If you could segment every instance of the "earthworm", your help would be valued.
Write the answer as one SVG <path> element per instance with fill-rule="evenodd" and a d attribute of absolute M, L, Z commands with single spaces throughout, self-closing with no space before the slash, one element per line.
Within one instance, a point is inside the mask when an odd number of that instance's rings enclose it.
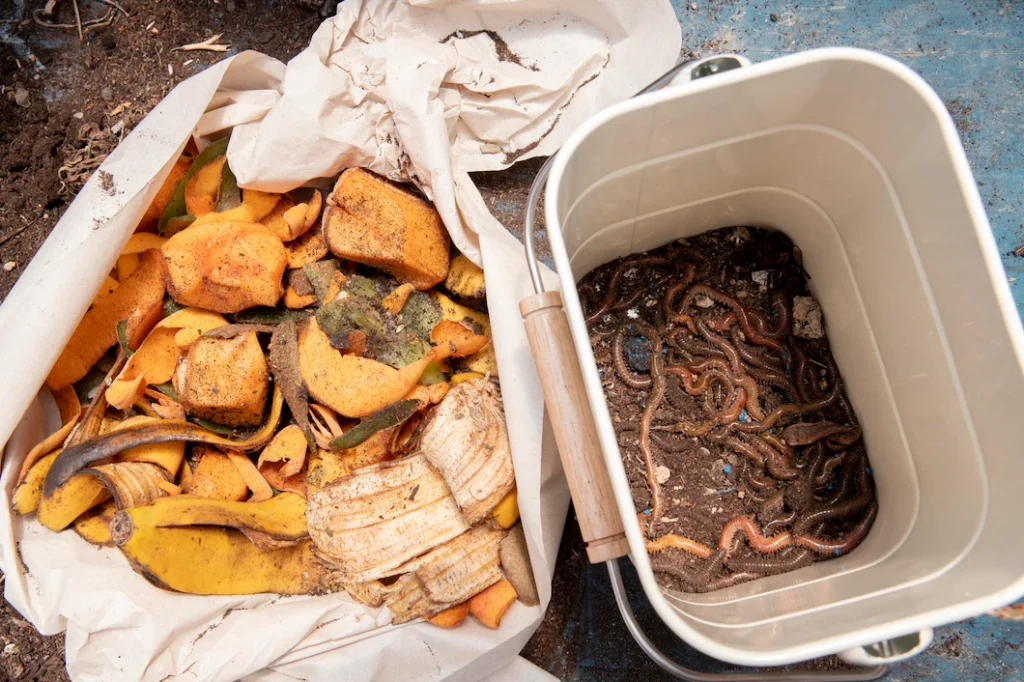
<path fill-rule="evenodd" d="M 798 518 L 798 513 L 794 509 L 784 515 L 772 520 L 765 524 L 763 531 L 765 534 L 769 534 L 777 529 L 786 528 L 792 525 Z"/>
<path fill-rule="evenodd" d="M 741 571 L 723 576 L 707 583 L 703 588 L 697 591 L 706 592 L 710 592 L 719 590 L 753 580 L 761 578 L 762 574 L 744 571 Z"/>
<path fill-rule="evenodd" d="M 730 336 L 737 351 L 743 360 L 753 366 L 768 369 L 773 369 L 781 365 L 771 354 L 754 352 L 743 343 L 740 337 L 740 330 L 734 326 L 730 331 Z"/>
<path fill-rule="evenodd" d="M 736 321 L 736 316 L 734 312 L 730 311 L 716 318 L 710 318 L 707 320 L 709 328 L 718 332 L 723 332 L 731 327 Z"/>
<path fill-rule="evenodd" d="M 784 455 L 789 465 L 796 466 L 797 459 L 795 450 L 782 439 L 778 436 L 770 433 L 764 433 L 759 436 L 762 439 Z"/>
<path fill-rule="evenodd" d="M 698 330 L 707 342 L 719 348 L 725 355 L 729 362 L 733 372 L 737 375 L 742 375 L 745 371 L 739 354 L 733 346 L 721 336 L 711 331 L 708 326 L 706 320 L 699 320 L 696 324 Z"/>
<path fill-rule="evenodd" d="M 682 433 L 688 436 L 695 437 L 704 436 L 713 429 L 716 425 L 715 421 L 710 420 L 696 425 L 692 425 L 686 422 L 681 421 L 674 424 L 652 427 L 656 430 L 677 433 Z"/>
<path fill-rule="evenodd" d="M 669 343 L 674 346 L 696 357 L 705 356 L 720 357 L 724 357 L 724 353 L 716 347 L 702 340 L 686 336 L 679 330 L 669 337 Z"/>
<path fill-rule="evenodd" d="M 783 374 L 774 370 L 754 367 L 746 367 L 747 373 L 759 381 L 769 385 L 778 389 L 784 393 L 789 401 L 793 403 L 797 403 L 801 402 L 799 395 L 793 383 Z"/>
<path fill-rule="evenodd" d="M 848 399 L 845 395 L 840 395 L 837 399 L 836 405 L 843 415 L 847 424 L 852 425 L 857 425 L 857 421 L 851 405 Z"/>
<path fill-rule="evenodd" d="M 627 268 L 645 264 L 651 264 L 655 265 L 664 264 L 667 260 L 666 258 L 653 256 L 643 256 L 638 258 L 623 260 L 615 269 L 607 282 L 605 296 L 597 308 L 585 317 L 585 321 L 588 325 L 595 321 L 611 307 L 615 297 L 618 281 Z"/>
<path fill-rule="evenodd" d="M 688 287 L 693 280 L 695 272 L 695 266 L 691 263 L 686 263 L 683 267 L 683 273 L 681 278 L 667 289 L 663 299 L 663 309 L 666 319 L 671 319 L 677 312 L 674 306 L 675 299 L 682 290 Z"/>
<path fill-rule="evenodd" d="M 641 377 L 628 368 L 624 359 L 623 352 L 624 340 L 628 330 L 625 326 L 619 329 L 614 338 L 612 354 L 614 368 L 622 382 L 628 386 L 635 389 L 643 389 L 648 388 L 652 385 L 652 381 L 650 377 Z M 660 347 L 660 336 L 657 343 Z"/>
<path fill-rule="evenodd" d="M 735 557 L 727 559 L 726 563 L 729 568 L 736 571 L 766 574 L 772 574 L 786 572 L 807 566 L 813 563 L 813 553 L 809 550 L 801 547 L 795 549 L 791 548 L 776 557 L 755 557 L 751 558 Z"/>
<path fill-rule="evenodd" d="M 660 351 L 661 345 L 659 336 L 656 342 L 651 358 L 651 376 L 653 388 L 645 406 L 640 425 L 639 447 L 643 456 L 647 474 L 647 478 L 651 493 L 652 524 L 662 518 L 662 509 L 663 505 L 660 485 L 656 477 L 654 456 L 650 446 L 651 422 L 654 414 L 665 395 L 665 379 L 661 370 L 663 361 Z"/>
<path fill-rule="evenodd" d="M 742 388 L 736 388 L 732 405 L 725 411 L 721 413 L 718 418 L 720 423 L 724 425 L 732 423 L 739 419 L 739 416 L 747 402 L 746 390 Z"/>
<path fill-rule="evenodd" d="M 689 569 L 679 564 L 674 558 L 656 556 L 651 558 L 652 567 L 657 571 L 669 574 L 679 579 L 686 585 L 696 591 L 706 591 L 708 585 L 712 575 L 720 569 L 725 553 L 719 550 L 714 552 L 706 562 L 694 569 Z"/>
<path fill-rule="evenodd" d="M 812 402 L 800 404 L 790 403 L 780 406 L 767 415 L 760 423 L 746 423 L 738 422 L 732 426 L 741 432 L 751 433 L 764 432 L 771 428 L 781 417 L 787 414 L 800 415 L 823 409 L 834 402 L 839 392 L 840 386 L 837 382 L 828 395 Z"/>
<path fill-rule="evenodd" d="M 846 455 L 845 451 L 830 457 L 824 458 L 822 463 L 820 472 L 812 479 L 815 486 L 820 487 L 826 485 L 833 475 L 833 471 L 842 465 Z"/>
<path fill-rule="evenodd" d="M 872 501 L 860 521 L 837 540 L 827 540 L 811 535 L 798 535 L 793 538 L 793 542 L 801 547 L 805 547 L 819 554 L 839 556 L 848 552 L 861 542 L 871 527 L 877 515 L 878 507 L 877 502 Z"/>
<path fill-rule="evenodd" d="M 726 445 L 745 457 L 760 469 L 764 466 L 764 459 L 763 454 L 759 452 L 748 443 L 735 437 L 729 437 L 724 441 Z"/>
<path fill-rule="evenodd" d="M 760 437 L 752 437 L 749 442 L 764 454 L 767 468 L 772 477 L 782 481 L 793 480 L 799 477 L 799 471 L 788 463 L 784 454 L 775 449 L 769 442 Z"/>
<path fill-rule="evenodd" d="M 670 533 L 648 541 L 646 544 L 646 548 L 649 553 L 661 551 L 667 548 L 674 548 L 683 550 L 695 555 L 703 559 L 711 558 L 712 550 L 705 545 L 685 537 Z"/>
<path fill-rule="evenodd" d="M 784 510 L 784 491 L 778 491 L 764 503 L 758 513 L 758 517 L 764 522 L 775 517 Z"/>
<path fill-rule="evenodd" d="M 742 532 L 746 537 L 751 547 L 763 554 L 771 553 L 790 545 L 792 541 L 792 535 L 787 531 L 774 536 L 766 537 L 761 534 L 753 518 L 748 515 L 741 515 L 733 518 L 725 524 L 721 532 L 719 543 L 719 548 L 726 551 L 726 557 L 731 556 L 733 543 L 737 534 Z"/>
<path fill-rule="evenodd" d="M 743 306 L 738 300 L 706 284 L 694 284 L 688 290 L 679 309 L 685 311 L 698 295 L 703 295 L 721 304 L 731 308 L 747 339 L 754 344 L 770 347 L 781 351 L 781 343 L 766 335 L 767 321 L 764 322 L 765 330 L 757 329 L 757 323 L 752 323 L 750 318 L 762 317 L 759 313 Z"/>
<path fill-rule="evenodd" d="M 648 287 L 640 287 L 625 299 L 616 303 L 607 312 L 618 312 L 626 309 L 634 305 L 640 297 L 651 290 L 655 290 L 668 279 L 672 276 L 669 275 L 653 281 Z"/>
<path fill-rule="evenodd" d="M 861 468 L 858 477 L 858 492 L 857 496 L 836 504 L 828 504 L 806 515 L 798 521 L 793 530 L 794 534 L 802 534 L 815 525 L 829 520 L 845 518 L 863 509 L 872 502 L 874 498 L 866 472 Z"/>

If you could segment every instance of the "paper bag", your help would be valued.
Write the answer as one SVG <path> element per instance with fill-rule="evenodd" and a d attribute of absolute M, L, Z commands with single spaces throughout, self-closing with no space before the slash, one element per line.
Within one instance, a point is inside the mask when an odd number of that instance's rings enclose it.
<path fill-rule="evenodd" d="M 554 152 L 576 125 L 608 104 L 625 99 L 676 62 L 680 34 L 668 2 L 566 1 L 554 10 L 531 0 L 448 1 L 348 0 L 315 32 L 309 48 L 286 65 L 251 51 L 219 63 L 176 87 L 113 152 L 76 198 L 0 309 L 0 379 L 7 396 L 0 411 L 0 442 L 6 442 L 0 485 L 0 553 L 7 599 L 45 635 L 67 629 L 67 665 L 75 680 L 309 680 L 480 679 L 509 664 L 541 622 L 569 497 L 549 431 L 543 428 L 543 401 L 516 304 L 531 291 L 520 245 L 488 212 L 468 172 L 505 168 L 516 160 Z M 397 181 L 413 181 L 434 201 L 457 247 L 486 269 L 489 308 L 516 474 L 520 509 L 542 604 L 532 609 L 517 602 L 496 631 L 470 620 L 451 631 L 420 622 L 392 627 L 388 610 L 363 608 L 344 595 L 209 597 L 162 592 L 134 573 L 117 550 L 92 547 L 72 532 L 51 533 L 33 519 L 11 516 L 10 497 L 21 460 L 31 446 L 55 428 L 56 412 L 45 390 L 36 397 L 44 379 L 164 177 L 192 134 L 202 142 L 232 129 L 228 161 L 242 186 L 282 191 L 337 175 L 345 167 L 366 166 Z"/>

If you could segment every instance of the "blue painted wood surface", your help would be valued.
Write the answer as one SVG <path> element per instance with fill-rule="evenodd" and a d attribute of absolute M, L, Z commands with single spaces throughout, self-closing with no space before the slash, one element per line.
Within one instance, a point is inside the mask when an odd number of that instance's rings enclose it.
<path fill-rule="evenodd" d="M 681 26 L 684 52 L 697 57 L 723 52 L 740 53 L 756 62 L 817 47 L 854 46 L 880 51 L 902 61 L 920 73 L 940 95 L 955 120 L 980 189 L 1018 309 L 1024 312 L 1024 259 L 1012 251 L 1024 244 L 1024 2 L 952 0 L 913 3 L 896 0 L 817 0 L 789 3 L 758 2 L 747 0 L 672 0 Z M 636 648 L 619 618 L 604 568 L 587 565 L 573 520 L 569 522 L 556 579 L 556 597 L 544 626 L 524 653 L 561 679 L 614 681 L 669 679 Z M 887 679 L 900 682 L 922 680 L 978 682 L 1024 680 L 1024 623 L 986 616 L 938 629 L 934 644 L 924 654 L 895 666 Z M 681 662 L 703 670 L 724 670 L 728 668 L 679 642 L 660 622 L 646 603 L 634 573 L 626 567 L 627 586 L 640 621 L 657 645 Z"/>

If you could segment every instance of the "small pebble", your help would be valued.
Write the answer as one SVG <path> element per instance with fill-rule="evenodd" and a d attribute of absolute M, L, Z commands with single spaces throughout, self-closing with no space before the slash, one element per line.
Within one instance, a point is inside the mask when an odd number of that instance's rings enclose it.
<path fill-rule="evenodd" d="M 673 523 L 679 520 L 678 519 L 677 517 L 663 517 L 659 520 L 664 523 Z"/>
<path fill-rule="evenodd" d="M 739 491 L 737 494 L 738 498 L 743 499 L 745 498 L 745 494 L 744 491 Z"/>
<path fill-rule="evenodd" d="M 771 13 L 769 17 L 772 22 L 777 22 L 778 18 L 777 14 L 773 13 Z"/>
<path fill-rule="evenodd" d="M 84 119 L 84 113 L 80 111 L 73 114 L 73 118 L 80 120 Z"/>
<path fill-rule="evenodd" d="M 696 10 L 697 8 L 697 3 L 691 3 L 690 5 L 690 9 L 692 10 Z"/>
<path fill-rule="evenodd" d="M 17 267 L 17 263 L 14 261 L 8 261 L 3 266 L 5 271 L 9 272 L 13 270 L 13 269 Z"/>
<path fill-rule="evenodd" d="M 709 449 L 705 447 L 701 447 L 699 450 L 699 454 L 702 456 L 708 456 L 711 454 Z"/>
<path fill-rule="evenodd" d="M 737 292 L 736 296 L 737 298 L 742 299 L 746 298 L 748 294 L 745 290 L 741 290 Z"/>
<path fill-rule="evenodd" d="M 631 308 L 627 310 L 627 316 L 631 319 L 638 319 L 639 315 L 637 309 L 633 308 Z"/>
<path fill-rule="evenodd" d="M 760 285 L 767 285 L 768 281 L 768 271 L 765 270 L 753 271 L 750 278 L 756 283 Z"/>
<path fill-rule="evenodd" d="M 108 86 L 104 86 L 101 90 L 101 98 L 106 101 L 112 101 L 114 95 L 112 89 Z"/>
<path fill-rule="evenodd" d="M 698 295 L 695 299 L 696 305 L 701 308 L 709 308 L 714 305 L 714 301 L 709 297 L 702 295 Z"/>
<path fill-rule="evenodd" d="M 30 96 L 27 90 L 19 86 L 15 92 L 15 102 L 17 106 L 24 108 L 30 107 Z"/>
<path fill-rule="evenodd" d="M 662 465 L 660 465 L 655 468 L 655 475 L 656 481 L 660 484 L 664 484 L 669 479 L 671 475 L 671 471 L 669 468 Z"/>

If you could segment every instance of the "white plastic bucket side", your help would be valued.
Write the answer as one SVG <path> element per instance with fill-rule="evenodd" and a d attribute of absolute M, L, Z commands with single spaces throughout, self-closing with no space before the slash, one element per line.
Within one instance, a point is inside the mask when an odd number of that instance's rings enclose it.
<path fill-rule="evenodd" d="M 941 600 L 934 590 L 929 590 L 926 578 L 919 579 L 923 584 L 914 589 L 932 602 L 908 599 L 902 594 L 894 594 L 880 604 L 878 599 L 860 599 L 828 615 L 834 625 L 838 621 L 838 627 L 802 631 L 804 639 L 799 641 L 785 627 L 780 630 L 791 639 L 782 641 L 778 636 L 765 638 L 759 633 L 749 636 L 737 636 L 696 622 L 683 620 L 684 612 L 673 611 L 654 584 L 638 530 L 627 524 L 627 530 L 646 589 L 660 615 L 683 637 L 711 655 L 738 663 L 759 664 L 784 662 L 840 649 L 854 643 L 864 643 L 874 639 L 882 639 L 921 627 L 927 620 L 938 621 L 957 610 L 957 604 L 952 604 L 943 610 L 928 607 Z M 671 99 L 671 95 L 648 96 L 646 102 L 623 105 L 598 117 L 577 134 L 563 150 L 556 164 L 549 187 L 548 224 L 552 234 L 553 250 L 565 293 L 567 309 L 572 317 L 578 352 L 585 367 L 593 368 L 588 345 L 585 341 L 586 332 L 579 317 L 579 304 L 574 294 L 572 270 L 559 229 L 569 210 L 568 203 L 610 172 L 619 171 L 622 182 L 615 185 L 628 200 L 629 188 L 633 188 L 633 198 L 639 197 L 644 181 L 641 173 L 639 178 L 622 169 L 624 165 L 642 163 L 649 154 L 631 152 L 624 154 L 617 144 L 607 144 L 604 153 L 606 157 L 603 167 L 600 159 L 588 158 L 586 164 L 573 164 L 573 155 L 584 140 L 602 125 L 620 129 L 624 134 L 632 130 L 636 140 L 645 137 L 660 152 L 686 151 L 699 147 L 702 135 L 715 135 L 714 131 L 685 129 L 678 136 L 679 149 L 669 149 L 651 132 L 654 122 L 656 106 L 660 101 Z M 759 77 L 824 61 L 838 62 L 838 69 L 856 69 L 866 64 L 887 72 L 887 76 L 902 82 L 908 97 L 927 101 L 928 89 L 908 71 L 887 60 L 858 51 L 844 50 L 828 50 L 791 57 L 756 67 L 746 74 L 727 74 L 717 77 L 712 84 L 705 83 L 691 87 L 691 92 L 727 87 L 732 83 L 751 80 L 756 69 Z M 967 225 L 975 230 L 969 237 L 977 240 L 971 257 L 977 256 L 979 242 L 983 256 L 981 266 L 992 271 L 991 244 L 983 214 L 971 203 L 977 192 L 972 192 L 969 173 L 964 176 L 965 165 L 961 164 L 962 151 L 957 147 L 938 156 L 940 161 L 944 159 L 952 177 L 960 185 L 944 195 L 959 198 L 961 214 L 968 212 Z M 614 444 L 614 435 L 607 417 L 607 412 L 599 382 L 595 377 L 586 377 L 591 400 L 606 447 L 605 453 L 613 478 L 622 483 L 621 463 L 618 459 L 617 447 L 607 448 L 608 443 Z M 1008 340 L 1004 339 L 1007 325 L 1005 300 L 1008 292 L 997 290 L 994 297 L 990 287 L 986 294 L 984 287 L 980 294 L 988 306 L 996 310 L 995 323 L 997 335 L 1002 332 L 1001 342 L 1003 350 L 1008 349 L 1012 367 L 1020 368 L 1020 331 L 1014 326 L 1010 331 Z M 779 95 L 786 103 L 774 115 L 783 119 L 789 116 L 789 123 L 803 118 L 795 114 L 810 104 L 807 92 L 812 92 L 821 84 L 803 83 L 803 91 L 794 84 Z M 1019 570 L 1007 576 L 999 583 L 1001 589 L 983 598 L 976 598 L 973 604 L 964 600 L 967 595 L 958 591 L 960 613 L 975 608 L 981 600 L 1006 599 L 1007 595 L 1021 591 Z M 599 260 L 606 260 L 641 249 L 627 229 L 615 233 L 616 237 L 605 242 Z M 633 216 L 621 203 L 610 205 L 604 213 L 606 217 L 635 222 L 629 228 L 635 231 L 637 214 L 643 202 L 635 199 Z M 566 227 L 565 239 L 571 243 L 574 251 L 586 237 L 586 222 L 573 220 Z M 619 495 L 620 512 L 625 519 L 633 514 L 632 503 L 627 496 Z M 656 210 L 645 218 L 657 221 L 671 215 L 672 209 L 662 209 L 660 213 Z M 969 506 L 984 513 L 984 495 L 975 495 Z M 932 108 L 932 118 L 938 120 L 940 126 L 949 127 L 935 111 L 934 102 L 926 102 L 925 109 Z M 718 215 L 723 222 L 706 226 L 714 227 L 730 224 L 728 220 L 739 215 L 726 213 Z M 1019 377 L 1014 377 L 1015 384 L 1003 389 L 1021 395 Z M 738 101 L 737 107 L 757 107 L 759 101 Z M 961 553 L 970 550 L 970 541 L 960 540 Z M 714 211 L 707 210 L 703 215 L 706 220 L 713 220 Z M 850 559 L 866 552 L 868 548 L 866 543 Z M 826 303 L 826 311 L 831 328 L 833 314 Z M 757 599 L 748 599 L 738 605 L 750 609 L 750 603 Z M 807 592 L 798 585 L 785 592 Z M 746 628 L 743 634 L 747 635 L 763 628 Z M 720 111 L 720 119 L 729 119 L 729 111 Z M 795 593 L 791 599 L 798 607 L 801 600 Z M 895 186 L 901 200 L 899 177 Z M 953 355 L 948 347 L 943 350 L 948 358 Z M 983 540 L 989 535 L 987 526 L 982 533 Z M 616 207 L 626 215 L 615 216 Z M 984 478 L 979 475 L 977 483 L 984 485 Z M 604 220 L 598 227 L 608 226 L 609 220 Z M 691 218 L 702 215 L 698 212 L 689 214 Z M 1007 498 L 1003 504 L 1017 504 Z M 993 274 L 988 278 L 994 282 L 998 276 Z M 719 160 L 718 168 L 729 159 Z M 567 168 L 571 165 L 574 172 L 567 174 Z M 934 306 L 931 312 L 934 319 L 935 309 L 943 306 Z M 642 246 L 648 248 L 658 245 L 653 243 Z M 992 316 L 990 311 L 988 323 L 992 326 Z M 957 206 L 946 206 L 948 212 Z M 710 208 L 711 204 L 704 202 L 705 208 Z M 947 138 L 944 146 L 951 147 Z M 966 390 L 973 390 L 973 386 L 968 385 Z M 737 202 L 729 205 L 736 209 Z M 926 262 L 918 271 L 930 264 Z M 940 336 L 944 336 L 944 330 L 940 329 Z M 933 138 L 930 146 L 936 146 Z M 952 378 L 954 382 L 958 377 L 954 374 Z M 899 149 L 888 152 L 899 153 Z M 969 432 L 967 440 L 972 441 Z M 926 557 L 929 548 L 925 546 Z M 919 240 L 921 235 L 913 235 Z M 948 162 L 951 155 L 953 163 Z"/>

